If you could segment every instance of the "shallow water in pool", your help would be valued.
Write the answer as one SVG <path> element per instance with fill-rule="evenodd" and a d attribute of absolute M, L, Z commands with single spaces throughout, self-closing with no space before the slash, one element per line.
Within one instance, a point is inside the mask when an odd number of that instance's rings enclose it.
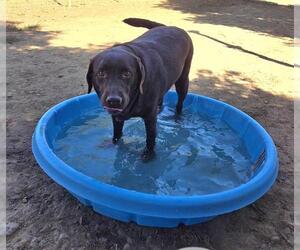
<path fill-rule="evenodd" d="M 175 110 L 169 107 L 165 107 L 158 117 L 156 147 L 156 157 L 152 162 L 144 163 L 140 160 L 140 155 L 145 145 L 145 132 L 143 120 L 139 118 L 134 118 L 125 122 L 122 139 L 115 145 L 111 144 L 112 132 L 112 124 L 111 117 L 101 108 L 92 110 L 65 127 L 59 134 L 53 143 L 53 150 L 62 160 L 77 170 L 100 181 L 117 186 L 141 192 L 164 195 L 194 195 L 215 193 L 233 188 L 247 182 L 251 176 L 251 163 L 247 152 L 240 138 L 222 120 L 209 118 L 204 115 L 185 109 L 181 117 L 176 119 L 174 115 Z"/>

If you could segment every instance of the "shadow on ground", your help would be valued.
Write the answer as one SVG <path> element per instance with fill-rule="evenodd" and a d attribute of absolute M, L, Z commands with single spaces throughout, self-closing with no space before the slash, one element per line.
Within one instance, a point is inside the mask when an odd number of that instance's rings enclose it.
<path fill-rule="evenodd" d="M 254 56 L 260 59 L 266 60 L 270 62 L 293 68 L 294 67 L 299 67 L 299 65 L 297 65 L 289 64 L 289 63 L 278 60 L 253 51 L 252 50 L 244 49 L 243 47 L 231 44 L 218 39 L 208 35 L 202 33 L 196 30 L 189 30 L 188 32 L 207 38 L 215 42 L 222 44 L 228 48 L 240 51 L 241 52 L 249 54 Z"/>
<path fill-rule="evenodd" d="M 202 69 L 198 71 L 198 77 L 192 81 L 191 90 L 206 95 L 226 101 L 248 113 L 264 125 L 273 137 L 278 148 L 281 168 L 277 182 L 269 193 L 252 205 L 230 214 L 221 216 L 209 222 L 189 227 L 181 226 L 176 229 L 161 229 L 141 227 L 131 223 L 127 224 L 115 221 L 95 213 L 90 209 L 80 204 L 65 190 L 54 182 L 38 167 L 31 153 L 31 136 L 37 121 L 43 113 L 53 105 L 67 98 L 86 92 L 85 75 L 89 59 L 100 49 L 105 48 L 109 45 L 99 46 L 91 45 L 91 49 L 84 50 L 79 48 L 53 47 L 49 40 L 58 35 L 57 32 L 46 32 L 35 30 L 20 30 L 11 27 L 8 31 L 7 64 L 7 207 L 7 222 L 17 224 L 7 237 L 8 249 L 72 249 L 176 249 L 187 246 L 200 246 L 214 249 L 291 249 L 293 240 L 293 127 L 293 102 L 288 98 L 267 92 L 255 86 L 250 78 L 244 77 L 241 72 L 229 71 L 220 76 L 211 71 Z M 175 3 L 179 6 L 179 1 L 170 1 Z M 277 7 L 270 4 L 271 8 Z"/>
<path fill-rule="evenodd" d="M 173 9 L 181 12 L 194 15 L 186 19 L 186 20 L 198 23 L 205 23 L 219 25 L 223 25 L 232 27 L 236 27 L 260 33 L 281 37 L 288 37 L 293 38 L 294 34 L 294 22 L 293 18 L 294 8 L 291 4 L 287 6 L 269 2 L 256 0 L 230 0 L 221 2 L 217 0 L 206 1 L 196 0 L 188 0 L 184 1 L 178 0 L 166 0 L 166 1 L 156 6 L 162 8 Z M 240 9 L 235 7 L 240 6 Z"/>

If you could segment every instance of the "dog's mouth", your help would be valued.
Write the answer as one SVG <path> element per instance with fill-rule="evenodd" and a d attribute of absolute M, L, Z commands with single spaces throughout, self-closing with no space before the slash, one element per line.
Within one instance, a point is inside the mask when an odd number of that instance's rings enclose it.
<path fill-rule="evenodd" d="M 104 106 L 105 109 L 108 113 L 113 114 L 120 113 L 124 110 L 120 108 L 116 108 L 105 106 Z"/>

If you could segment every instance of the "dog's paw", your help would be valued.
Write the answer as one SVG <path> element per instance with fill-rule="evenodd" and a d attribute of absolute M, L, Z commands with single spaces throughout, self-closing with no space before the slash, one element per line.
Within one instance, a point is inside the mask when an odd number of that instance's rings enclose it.
<path fill-rule="evenodd" d="M 120 137 L 113 137 L 112 139 L 112 143 L 115 144 L 119 143 L 117 142 L 122 138 Z"/>
<path fill-rule="evenodd" d="M 114 144 L 118 143 L 123 135 L 122 131 L 121 133 L 116 133 L 113 135 L 112 142 Z"/>
<path fill-rule="evenodd" d="M 141 156 L 141 158 L 143 162 L 147 162 L 153 160 L 155 157 L 155 152 L 154 150 L 150 150 L 147 148 L 145 148 L 142 153 Z"/>

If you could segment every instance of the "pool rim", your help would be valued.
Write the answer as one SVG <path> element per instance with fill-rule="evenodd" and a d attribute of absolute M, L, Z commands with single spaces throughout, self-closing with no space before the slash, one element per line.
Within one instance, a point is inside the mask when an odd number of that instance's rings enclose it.
<path fill-rule="evenodd" d="M 76 103 L 81 98 L 91 98 L 96 93 L 82 95 L 70 98 L 50 108 L 40 119 L 35 129 L 32 139 L 32 148 L 34 156 L 42 169 L 53 179 L 59 184 L 74 194 L 90 202 L 92 206 L 94 204 L 101 204 L 120 211 L 124 211 L 128 213 L 163 218 L 195 218 L 215 216 L 233 211 L 241 208 L 255 201 L 268 191 L 275 181 L 278 173 L 278 160 L 276 148 L 271 137 L 261 125 L 251 117 L 240 110 L 224 102 L 208 97 L 189 92 L 189 95 L 202 98 L 207 101 L 214 102 L 224 105 L 226 109 L 233 109 L 251 122 L 255 129 L 262 137 L 266 146 L 266 159 L 263 164 L 260 171 L 246 183 L 231 189 L 220 192 L 210 194 L 186 196 L 160 195 L 139 192 L 111 185 L 92 178 L 76 170 L 61 160 L 51 149 L 47 141 L 45 132 L 47 123 L 54 113 L 75 101 Z"/>

